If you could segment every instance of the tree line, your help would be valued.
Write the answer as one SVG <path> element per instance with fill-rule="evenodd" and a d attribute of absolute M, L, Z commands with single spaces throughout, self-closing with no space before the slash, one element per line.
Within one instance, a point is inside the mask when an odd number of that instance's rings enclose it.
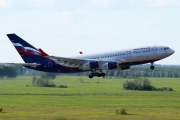
<path fill-rule="evenodd" d="M 4 65 L 0 66 L 0 78 L 2 79 L 6 77 L 7 78 L 13 78 L 17 77 L 17 72 L 15 68 L 16 67 L 8 66 L 2 66 Z"/>
<path fill-rule="evenodd" d="M 110 70 L 102 71 L 106 73 L 106 77 L 125 78 L 145 77 L 161 77 L 176 78 L 180 78 L 180 66 L 160 66 L 159 64 L 157 67 L 156 65 L 154 70 L 151 70 L 149 67 L 149 65 L 142 65 L 138 66 L 134 66 L 127 70 Z M 73 76 L 87 76 L 91 73 L 89 72 L 85 72 L 69 74 L 65 74 L 59 73 L 61 74 L 56 74 L 46 73 L 34 70 L 19 66 L 7 66 L 1 65 L 0 68 L 0 78 L 13 78 L 19 76 L 41 76 L 48 77 L 48 76 L 52 77 L 64 75 Z"/>
<path fill-rule="evenodd" d="M 127 70 L 109 70 L 103 71 L 106 73 L 106 77 L 124 78 L 128 78 L 141 77 L 159 77 L 176 78 L 180 78 L 180 66 L 155 66 L 157 67 L 153 70 L 150 69 L 148 65 L 141 65 L 139 66 L 134 66 Z M 83 73 L 85 74 L 80 73 L 76 75 L 86 75 L 86 76 L 90 73 Z"/>

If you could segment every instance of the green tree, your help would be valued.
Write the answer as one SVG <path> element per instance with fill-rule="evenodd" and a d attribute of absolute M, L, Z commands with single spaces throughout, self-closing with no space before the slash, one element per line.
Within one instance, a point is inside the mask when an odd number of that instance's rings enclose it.
<path fill-rule="evenodd" d="M 123 89 L 130 90 L 152 90 L 154 87 L 150 85 L 150 81 L 146 78 L 136 78 L 132 81 L 128 81 L 124 82 L 123 87 L 125 88 Z"/>

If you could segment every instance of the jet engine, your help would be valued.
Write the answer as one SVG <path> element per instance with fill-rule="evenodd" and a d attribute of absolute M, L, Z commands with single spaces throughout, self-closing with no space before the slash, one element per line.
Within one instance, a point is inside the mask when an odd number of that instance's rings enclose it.
<path fill-rule="evenodd" d="M 118 62 L 107 62 L 109 63 L 105 63 L 101 65 L 101 69 L 104 70 L 108 70 L 115 69 L 119 68 L 119 66 Z"/>
<path fill-rule="evenodd" d="M 80 66 L 80 68 L 86 70 L 92 69 L 95 68 L 93 69 L 100 68 L 100 62 L 98 61 L 89 61 L 91 62 L 84 63 L 84 64 Z"/>

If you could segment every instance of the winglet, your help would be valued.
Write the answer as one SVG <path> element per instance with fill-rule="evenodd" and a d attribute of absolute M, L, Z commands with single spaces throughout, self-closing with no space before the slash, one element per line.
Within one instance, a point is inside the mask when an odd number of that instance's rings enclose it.
<path fill-rule="evenodd" d="M 48 54 L 44 52 L 40 47 L 39 50 L 42 56 L 50 56 Z"/>

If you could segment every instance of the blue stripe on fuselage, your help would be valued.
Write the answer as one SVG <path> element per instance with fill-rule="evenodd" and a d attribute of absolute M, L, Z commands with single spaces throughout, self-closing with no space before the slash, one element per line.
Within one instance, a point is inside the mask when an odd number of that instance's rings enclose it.
<path fill-rule="evenodd" d="M 29 68 L 42 71 L 48 72 L 63 73 L 71 73 L 82 72 L 91 71 L 89 70 L 83 71 L 85 70 L 78 68 L 80 67 L 75 67 L 65 66 L 58 64 L 54 61 L 50 59 L 46 58 L 44 58 L 46 59 L 38 63 L 42 65 L 40 66 L 35 67 L 37 68 L 31 67 L 26 67 Z M 138 65 L 142 64 L 149 63 L 156 61 L 157 61 L 157 59 L 155 60 L 139 61 L 132 62 L 128 62 L 119 64 L 119 67 L 128 67 L 134 65 Z M 51 66 L 48 66 L 48 61 L 51 61 Z"/>

